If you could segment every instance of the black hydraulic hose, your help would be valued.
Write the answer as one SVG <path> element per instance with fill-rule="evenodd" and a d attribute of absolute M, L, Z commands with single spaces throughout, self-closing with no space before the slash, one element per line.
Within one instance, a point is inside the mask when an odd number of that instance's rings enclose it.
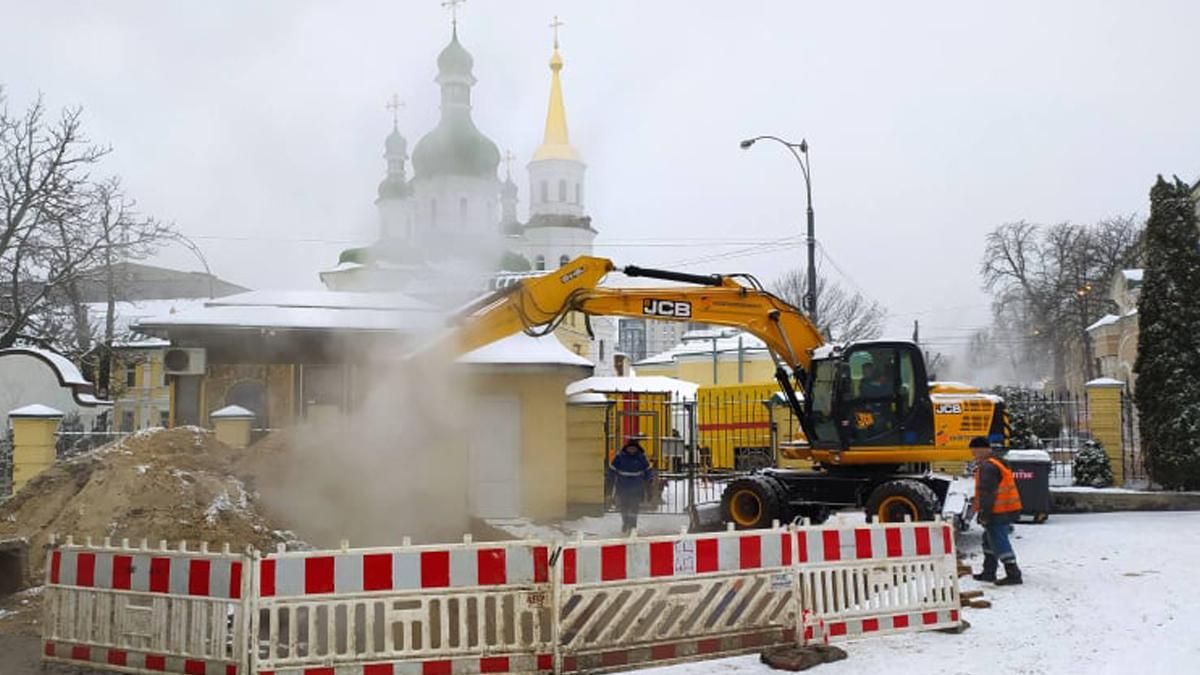
<path fill-rule="evenodd" d="M 623 274 L 632 277 L 638 277 L 653 278 L 684 283 L 711 286 L 721 286 L 723 282 L 721 276 L 716 274 L 706 275 L 699 275 L 673 271 L 639 267 L 631 265 L 623 268 Z"/>

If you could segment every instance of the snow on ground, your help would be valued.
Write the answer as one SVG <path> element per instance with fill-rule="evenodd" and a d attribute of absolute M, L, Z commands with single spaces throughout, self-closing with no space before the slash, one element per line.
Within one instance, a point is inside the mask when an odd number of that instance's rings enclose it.
<path fill-rule="evenodd" d="M 1200 512 L 1156 512 L 1067 515 L 1053 515 L 1045 525 L 1019 525 L 1013 542 L 1025 574 L 1024 586 L 1000 588 L 963 579 L 962 589 L 982 588 L 993 605 L 991 609 L 963 610 L 972 627 L 962 635 L 927 633 L 901 635 L 843 643 L 850 658 L 812 670 L 821 675 L 845 675 L 865 672 L 969 674 L 1002 673 L 1136 673 L 1140 675 L 1195 672 L 1200 661 L 1200 598 L 1195 579 L 1196 561 L 1200 559 Z M 755 655 L 646 670 L 647 675 L 756 674 L 773 673 Z M 978 568 L 980 530 L 976 527 L 959 538 L 959 546 L 971 554 L 971 562 Z"/>
<path fill-rule="evenodd" d="M 587 516 L 572 520 L 551 524 L 540 524 L 524 518 L 510 519 L 488 519 L 487 523 L 491 526 L 504 531 L 514 537 L 522 539 L 530 537 L 546 541 L 572 539 L 581 535 L 588 539 L 621 537 L 621 516 L 616 513 L 607 513 L 602 516 Z M 687 515 L 677 514 L 641 514 L 639 518 L 638 534 L 645 536 L 671 534 L 677 533 L 688 525 Z"/>

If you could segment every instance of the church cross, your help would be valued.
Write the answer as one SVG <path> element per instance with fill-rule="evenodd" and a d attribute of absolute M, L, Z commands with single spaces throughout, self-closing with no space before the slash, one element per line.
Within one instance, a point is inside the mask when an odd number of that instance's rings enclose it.
<path fill-rule="evenodd" d="M 552 21 L 548 26 L 552 28 L 554 37 L 554 48 L 557 49 L 559 45 L 558 40 L 558 31 L 559 27 L 565 25 L 556 14 Z"/>
<path fill-rule="evenodd" d="M 452 26 L 456 28 L 457 24 L 457 19 L 458 7 L 466 0 L 443 0 L 442 7 L 447 9 L 450 11 L 452 18 Z"/>
<path fill-rule="evenodd" d="M 394 129 L 398 127 L 398 117 L 399 111 L 405 107 L 405 103 L 400 100 L 397 94 L 394 94 L 389 100 L 385 107 L 392 112 Z"/>
<path fill-rule="evenodd" d="M 503 158 L 505 162 L 506 168 L 506 175 L 511 177 L 511 163 L 516 157 L 510 150 L 506 150 Z"/>

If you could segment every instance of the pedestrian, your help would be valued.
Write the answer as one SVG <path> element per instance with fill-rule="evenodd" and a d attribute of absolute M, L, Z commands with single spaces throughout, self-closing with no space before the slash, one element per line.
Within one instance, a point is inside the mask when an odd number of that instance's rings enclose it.
<path fill-rule="evenodd" d="M 976 462 L 974 507 L 978 515 L 978 521 L 984 529 L 982 544 L 984 556 L 982 573 L 972 575 L 975 580 L 992 582 L 998 585 L 1017 585 L 1022 583 L 1022 575 L 1017 563 L 1016 556 L 1009 540 L 1009 531 L 1023 509 L 1012 471 L 1003 460 L 993 454 L 989 441 L 982 437 L 975 437 L 968 443 Z M 1005 577 L 997 581 L 998 564 L 1004 564 Z"/>
<path fill-rule="evenodd" d="M 609 468 L 614 480 L 615 500 L 622 517 L 622 531 L 625 535 L 636 528 L 639 507 L 644 495 L 646 484 L 650 477 L 651 467 L 644 450 L 636 440 L 629 440 L 610 462 Z"/>

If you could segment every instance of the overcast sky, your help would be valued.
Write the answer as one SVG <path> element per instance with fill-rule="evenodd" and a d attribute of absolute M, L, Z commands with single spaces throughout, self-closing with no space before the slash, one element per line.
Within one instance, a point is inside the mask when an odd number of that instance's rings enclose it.
<path fill-rule="evenodd" d="M 924 335 L 953 343 L 989 317 L 977 270 L 986 231 L 1009 220 L 1089 222 L 1113 214 L 1146 213 L 1148 190 L 1157 172 L 1194 180 L 1200 169 L 1200 87 L 1196 87 L 1200 3 L 1191 1 L 963 2 L 689 2 L 469 0 L 461 11 L 460 39 L 475 58 L 474 117 L 481 130 L 520 159 L 514 165 L 525 206 L 525 163 L 540 140 L 548 91 L 551 16 L 561 16 L 564 90 L 572 139 L 588 163 L 587 207 L 599 232 L 596 252 L 627 263 L 758 274 L 765 281 L 802 264 L 803 191 L 799 169 L 782 147 L 763 144 L 742 152 L 737 141 L 751 134 L 774 134 L 811 143 L 817 230 L 826 274 L 886 304 L 892 333 L 905 332 L 920 317 Z M 341 248 L 369 242 L 376 233 L 375 188 L 383 173 L 382 142 L 392 123 L 384 104 L 394 91 L 407 102 L 399 123 L 411 146 L 438 118 L 435 57 L 448 40 L 449 18 L 437 0 L 358 2 L 0 0 L 5 36 L 0 42 L 0 78 L 12 105 L 24 105 L 40 90 L 52 106 L 83 105 L 88 133 L 116 150 L 104 167 L 121 175 L 145 212 L 173 222 L 201 245 L 217 275 L 254 288 L 315 288 Z M 171 251 L 161 261 L 196 269 L 185 251 Z"/>

